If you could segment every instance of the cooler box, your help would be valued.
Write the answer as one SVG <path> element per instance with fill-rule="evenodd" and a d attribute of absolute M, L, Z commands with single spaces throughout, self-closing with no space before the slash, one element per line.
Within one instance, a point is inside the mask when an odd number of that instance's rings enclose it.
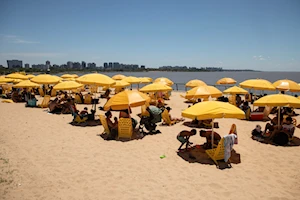
<path fill-rule="evenodd" d="M 253 112 L 251 113 L 250 114 L 250 120 L 253 121 L 263 121 L 264 113 L 262 112 Z"/>

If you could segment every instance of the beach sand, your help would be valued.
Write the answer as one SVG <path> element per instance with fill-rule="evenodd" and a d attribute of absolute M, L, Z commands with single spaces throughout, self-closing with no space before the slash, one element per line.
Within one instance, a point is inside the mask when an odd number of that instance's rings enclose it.
<path fill-rule="evenodd" d="M 195 149 L 192 153 L 197 159 L 190 159 L 188 153 L 176 153 L 180 144 L 175 137 L 182 129 L 191 130 L 181 123 L 170 126 L 157 126 L 162 133 L 155 135 L 148 135 L 142 139 L 125 142 L 117 141 L 106 141 L 98 135 L 103 132 L 102 126 L 86 127 L 73 126 L 69 124 L 72 120 L 72 115 L 61 115 L 47 114 L 46 109 L 32 108 L 25 108 L 23 103 L 6 104 L 0 103 L 1 116 L 0 139 L 0 199 L 20 199 L 24 200 L 41 199 L 128 199 L 132 200 L 149 199 L 268 199 L 272 200 L 287 199 L 300 199 L 300 150 L 300 146 L 283 147 L 260 143 L 251 139 L 251 132 L 257 123 L 264 127 L 265 122 L 254 122 L 232 119 L 217 119 L 220 128 L 215 130 L 222 136 L 228 134 L 231 124 L 236 123 L 240 142 L 233 147 L 235 151 L 233 160 L 232 168 L 217 169 L 213 161 L 209 159 L 201 149 Z M 182 111 L 188 106 L 180 96 L 180 92 L 173 92 L 170 101 L 166 101 L 173 109 L 170 113 L 175 117 L 180 117 Z M 199 137 L 199 128 L 197 134 L 190 139 L 195 144 L 203 144 L 205 139 Z M 133 116 L 140 112 L 140 107 L 133 109 Z M 300 138 L 300 129 L 296 129 L 295 136 Z M 97 110 L 97 115 L 105 112 Z M 78 106 L 81 110 L 85 105 Z M 106 101 L 101 100 L 101 106 Z M 299 115 L 296 121 L 300 122 Z M 91 104 L 87 107 L 91 110 Z M 166 157 L 161 159 L 162 154 Z"/>

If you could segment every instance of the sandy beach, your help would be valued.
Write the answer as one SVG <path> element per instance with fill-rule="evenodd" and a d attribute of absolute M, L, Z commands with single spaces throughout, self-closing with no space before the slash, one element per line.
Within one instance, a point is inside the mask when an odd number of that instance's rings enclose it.
<path fill-rule="evenodd" d="M 220 128 L 216 130 L 221 136 L 228 134 L 231 124 L 236 123 L 238 132 L 239 144 L 234 146 L 236 162 L 231 163 L 233 168 L 217 169 L 214 163 L 200 150 L 194 150 L 195 160 L 189 159 L 188 153 L 176 153 L 180 145 L 175 136 L 182 130 L 191 130 L 181 123 L 170 126 L 158 126 L 161 134 L 146 136 L 142 139 L 125 142 L 117 141 L 107 141 L 98 135 L 103 132 L 103 126 L 85 127 L 73 126 L 69 124 L 72 120 L 72 115 L 56 115 L 47 113 L 47 109 L 33 108 L 25 108 L 23 103 L 0 103 L 1 116 L 0 139 L 0 199 L 21 199 L 25 200 L 42 199 L 61 199 L 65 200 L 74 199 L 128 199 L 132 200 L 149 199 L 268 199 L 272 200 L 300 198 L 300 171 L 299 146 L 283 147 L 260 143 L 251 139 L 251 131 L 259 123 L 263 128 L 266 122 L 252 122 L 234 119 L 217 119 Z M 173 117 L 180 117 L 183 110 L 189 107 L 180 96 L 181 92 L 173 92 L 170 101 L 165 102 L 173 109 L 171 113 Z M 199 136 L 199 128 L 196 136 L 191 137 L 191 141 L 195 144 L 203 144 L 206 140 Z M 133 117 L 140 112 L 140 107 L 133 108 Z M 300 129 L 296 129 L 294 135 L 300 139 Z M 79 111 L 87 105 L 78 105 Z M 103 111 L 97 110 L 97 115 L 105 113 Z M 297 121 L 300 122 L 300 117 L 296 116 Z M 105 101 L 101 99 L 101 106 Z M 91 104 L 87 107 L 91 110 Z M 166 157 L 161 159 L 162 154 Z M 115 116 L 119 113 L 113 112 Z"/>

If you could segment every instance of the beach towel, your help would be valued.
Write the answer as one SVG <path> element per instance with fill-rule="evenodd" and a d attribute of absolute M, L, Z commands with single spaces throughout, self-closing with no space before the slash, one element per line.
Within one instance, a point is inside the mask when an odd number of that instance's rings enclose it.
<path fill-rule="evenodd" d="M 237 137 L 235 134 L 230 134 L 225 136 L 224 137 L 224 158 L 225 162 L 227 162 L 231 156 L 231 152 L 233 148 L 234 142 Z"/>

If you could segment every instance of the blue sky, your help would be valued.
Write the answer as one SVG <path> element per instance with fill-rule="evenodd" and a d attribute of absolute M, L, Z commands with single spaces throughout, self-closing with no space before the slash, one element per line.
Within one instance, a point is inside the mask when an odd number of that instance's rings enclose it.
<path fill-rule="evenodd" d="M 23 63 L 38 64 L 50 60 L 52 64 L 62 64 L 68 61 L 78 61 L 95 62 L 98 67 L 109 61 L 131 64 L 143 64 L 147 67 L 156 67 L 166 65 L 182 65 L 199 67 L 206 66 L 241 69 L 254 69 L 270 71 L 300 71 L 300 1 L 296 0 L 229 0 L 211 1 L 189 0 L 185 1 L 169 0 L 158 0 L 144 1 L 140 0 L 82 1 L 53 0 L 49 1 L 39 0 L 26 1 L 4 0 L 0 2 L 0 64 L 6 66 L 6 59 L 22 59 Z"/>

